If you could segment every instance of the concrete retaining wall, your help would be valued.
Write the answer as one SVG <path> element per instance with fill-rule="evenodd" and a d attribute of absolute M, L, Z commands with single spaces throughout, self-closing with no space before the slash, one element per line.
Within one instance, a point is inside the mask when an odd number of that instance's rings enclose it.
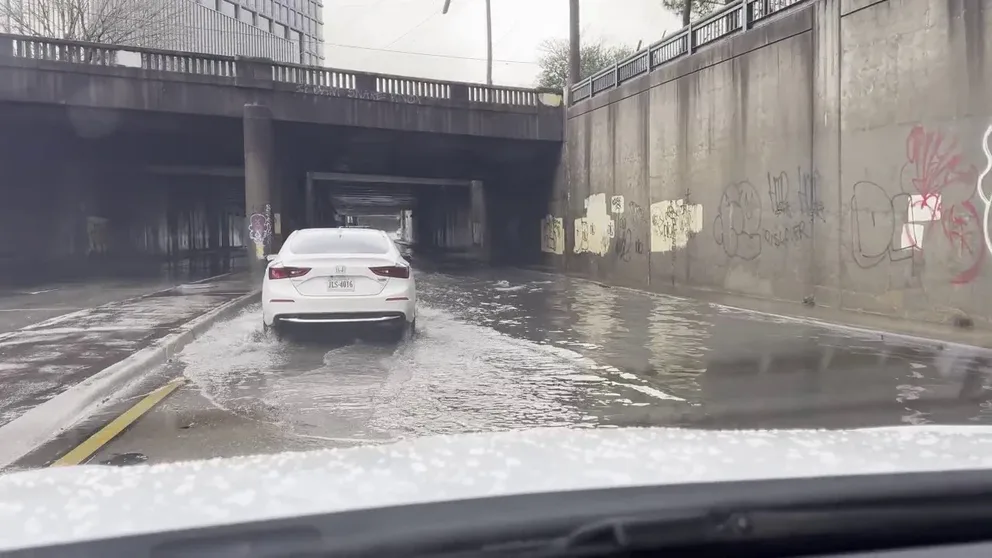
<path fill-rule="evenodd" d="M 819 0 L 591 99 L 569 108 L 566 148 L 542 228 L 542 248 L 550 264 L 614 283 L 643 287 L 690 286 L 795 301 L 811 297 L 819 304 L 933 321 L 947 321 L 961 313 L 986 323 L 992 322 L 992 258 L 982 236 L 984 204 L 975 187 L 987 162 L 981 144 L 992 122 L 992 0 Z M 987 178 L 986 190 L 992 195 L 992 178 Z"/>

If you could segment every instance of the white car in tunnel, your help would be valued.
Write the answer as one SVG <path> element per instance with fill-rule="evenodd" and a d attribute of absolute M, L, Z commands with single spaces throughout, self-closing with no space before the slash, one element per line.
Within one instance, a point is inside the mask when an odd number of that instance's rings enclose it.
<path fill-rule="evenodd" d="M 297 230 L 290 234 L 279 253 L 271 257 L 264 276 L 262 290 L 262 310 L 264 327 L 279 330 L 287 324 L 352 324 L 365 323 L 385 326 L 398 336 L 414 331 L 416 316 L 416 286 L 411 266 L 385 232 L 373 229 L 355 228 L 316 228 Z"/>

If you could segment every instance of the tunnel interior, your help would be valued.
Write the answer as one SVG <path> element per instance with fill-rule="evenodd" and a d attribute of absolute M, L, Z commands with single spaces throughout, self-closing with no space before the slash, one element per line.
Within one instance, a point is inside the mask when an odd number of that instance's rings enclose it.
<path fill-rule="evenodd" d="M 0 109 L 9 131 L 0 135 L 0 161 L 5 171 L 0 260 L 10 263 L 30 261 L 64 271 L 100 267 L 111 261 L 128 263 L 241 257 L 247 243 L 243 121 L 235 118 L 98 110 L 26 104 L 3 104 Z M 524 264 L 540 260 L 540 220 L 544 215 L 561 143 L 276 122 L 273 128 L 274 165 L 272 203 L 276 219 L 275 241 L 279 241 L 296 228 L 374 222 L 382 224 L 404 215 L 409 241 L 425 252 L 446 250 L 466 252 L 494 264 Z"/>

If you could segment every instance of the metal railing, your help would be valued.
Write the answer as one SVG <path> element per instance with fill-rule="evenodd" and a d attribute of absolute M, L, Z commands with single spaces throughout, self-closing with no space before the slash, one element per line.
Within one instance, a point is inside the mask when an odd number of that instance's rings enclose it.
<path fill-rule="evenodd" d="M 698 48 L 726 37 L 752 28 L 754 23 L 810 0 L 735 0 L 720 9 L 696 22 L 692 22 L 678 32 L 583 80 L 571 87 L 570 101 L 575 102 L 590 98 L 606 90 L 614 88 L 640 75 L 649 73 L 660 66 L 696 51 Z"/>
<path fill-rule="evenodd" d="M 101 66 L 129 66 L 145 70 L 225 77 L 232 79 L 232 86 L 239 75 L 239 66 L 244 60 L 256 67 L 262 65 L 271 66 L 271 81 L 298 85 L 297 93 L 325 94 L 339 90 L 354 92 L 350 96 L 368 100 L 380 100 L 411 103 L 438 100 L 459 100 L 472 103 L 535 107 L 539 105 L 539 91 L 530 89 L 441 81 L 404 76 L 396 76 L 274 62 L 266 59 L 212 55 L 92 43 L 28 36 L 0 34 L 0 56 Z M 267 79 L 258 75 L 256 70 L 254 79 Z"/>

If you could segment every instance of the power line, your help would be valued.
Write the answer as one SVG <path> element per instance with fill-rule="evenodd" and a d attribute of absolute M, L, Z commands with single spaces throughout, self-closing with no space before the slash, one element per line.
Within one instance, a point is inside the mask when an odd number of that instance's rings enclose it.
<path fill-rule="evenodd" d="M 420 28 L 428 22 L 432 20 L 438 15 L 437 12 L 432 12 L 430 15 L 389 43 L 382 48 L 384 49 L 394 45 L 400 41 L 408 36 L 415 31 Z"/>
<path fill-rule="evenodd" d="M 324 46 L 332 46 L 342 48 L 393 53 L 419 56 L 478 61 L 485 61 L 485 58 L 443 54 L 418 52 L 359 46 L 325 42 Z M 533 65 L 538 65 L 537 62 L 530 61 L 493 59 L 494 62 L 510 64 Z"/>

